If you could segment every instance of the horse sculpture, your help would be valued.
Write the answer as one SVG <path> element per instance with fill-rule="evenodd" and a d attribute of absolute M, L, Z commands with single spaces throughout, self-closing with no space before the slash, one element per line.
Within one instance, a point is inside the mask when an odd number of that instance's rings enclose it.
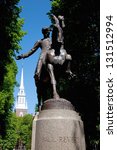
<path fill-rule="evenodd" d="M 65 61 L 67 61 L 67 65 L 66 72 L 67 73 L 72 77 L 75 75 L 71 72 L 70 67 L 70 63 L 72 59 L 71 55 L 67 54 L 66 50 L 64 48 L 64 43 L 63 38 L 64 40 L 63 33 L 63 29 L 61 28 L 65 27 L 64 21 L 64 17 L 62 16 L 58 16 L 58 18 L 54 15 L 52 15 L 53 19 L 55 22 L 52 33 L 52 44 L 51 48 L 47 53 L 47 64 L 49 75 L 50 75 L 51 83 L 53 87 L 53 98 L 55 99 L 59 99 L 59 94 L 57 93 L 56 86 L 56 82 L 54 70 L 56 67 L 56 66 L 60 65 L 62 67 L 64 65 Z"/>

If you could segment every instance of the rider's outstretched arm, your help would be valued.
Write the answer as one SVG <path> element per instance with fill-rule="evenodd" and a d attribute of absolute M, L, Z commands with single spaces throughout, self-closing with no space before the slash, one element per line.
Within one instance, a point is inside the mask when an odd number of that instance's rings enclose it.
<path fill-rule="evenodd" d="M 28 52 L 24 54 L 22 54 L 16 57 L 17 60 L 24 58 L 26 58 L 33 54 L 40 46 L 40 41 L 37 41 L 34 45 L 32 49 Z"/>

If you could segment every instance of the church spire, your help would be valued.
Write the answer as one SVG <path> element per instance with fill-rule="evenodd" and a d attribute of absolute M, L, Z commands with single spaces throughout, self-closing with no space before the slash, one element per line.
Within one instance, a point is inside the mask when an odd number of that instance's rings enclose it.
<path fill-rule="evenodd" d="M 27 104 L 25 92 L 24 87 L 24 76 L 23 67 L 22 65 L 21 77 L 19 91 L 17 96 L 16 107 L 16 115 L 19 116 L 25 116 L 23 115 L 27 114 L 27 108 L 28 110 L 27 105 Z"/>
<path fill-rule="evenodd" d="M 23 70 L 23 65 L 22 67 L 21 78 L 20 85 L 20 89 L 24 90 L 24 83 Z"/>

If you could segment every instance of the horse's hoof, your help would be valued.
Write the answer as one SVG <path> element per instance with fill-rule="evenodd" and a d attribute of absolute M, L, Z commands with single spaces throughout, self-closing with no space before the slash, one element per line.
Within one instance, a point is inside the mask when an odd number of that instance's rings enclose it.
<path fill-rule="evenodd" d="M 71 80 L 71 79 L 76 78 L 76 75 L 69 70 L 66 70 L 66 72 L 68 75 L 68 79 Z"/>

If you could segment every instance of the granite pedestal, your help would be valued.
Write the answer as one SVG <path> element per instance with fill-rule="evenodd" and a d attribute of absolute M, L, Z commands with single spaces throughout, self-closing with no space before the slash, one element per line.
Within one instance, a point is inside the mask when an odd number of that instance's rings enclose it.
<path fill-rule="evenodd" d="M 33 123 L 32 142 L 32 150 L 86 150 L 83 123 L 79 115 L 74 109 L 74 108 L 70 102 L 64 99 L 57 99 L 59 100 L 50 99 L 45 102 L 40 113 L 35 116 Z"/>

